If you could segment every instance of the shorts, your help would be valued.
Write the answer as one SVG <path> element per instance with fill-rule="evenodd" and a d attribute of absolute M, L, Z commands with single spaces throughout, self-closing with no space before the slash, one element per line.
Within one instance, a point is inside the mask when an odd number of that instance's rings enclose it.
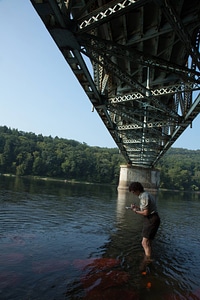
<path fill-rule="evenodd" d="M 160 224 L 160 218 L 158 214 L 156 213 L 153 214 L 146 217 L 144 217 L 144 221 L 142 233 L 142 237 L 152 240 L 153 240 L 156 234 Z"/>

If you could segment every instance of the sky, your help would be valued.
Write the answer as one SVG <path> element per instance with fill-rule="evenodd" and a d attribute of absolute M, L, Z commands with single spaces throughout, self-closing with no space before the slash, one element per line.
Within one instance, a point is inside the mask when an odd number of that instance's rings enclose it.
<path fill-rule="evenodd" d="M 50 136 L 75 140 L 93 146 L 113 148 L 117 146 L 96 111 L 92 112 L 92 104 L 73 73 L 33 7 L 29 0 L 0 0 L 0 126 L 4 126 L 21 131 Z M 200 149 L 200 140 L 199 136 L 200 120 L 200 114 L 193 122 L 192 129 L 188 127 L 171 147 L 184 148 L 192 150 Z"/>

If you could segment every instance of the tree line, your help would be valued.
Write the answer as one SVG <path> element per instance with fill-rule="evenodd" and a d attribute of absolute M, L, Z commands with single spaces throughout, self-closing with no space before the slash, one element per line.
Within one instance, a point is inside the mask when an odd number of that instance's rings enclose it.
<path fill-rule="evenodd" d="M 19 176 L 30 176 L 48 177 L 72 181 L 72 180 L 106 184 L 111 184 L 118 185 L 120 168 L 120 164 L 125 164 L 124 158 L 119 152 L 118 148 L 106 148 L 89 146 L 85 143 L 80 143 L 78 141 L 55 137 L 39 135 L 30 132 L 28 133 L 15 129 L 11 129 L 6 126 L 0 126 L 0 174 L 11 174 Z M 171 148 L 159 162 L 157 166 L 161 173 L 160 188 L 183 190 L 200 190 L 200 150 L 191 150 L 175 148 Z"/>
<path fill-rule="evenodd" d="M 119 173 L 119 165 L 124 161 L 117 148 L 109 149 L 110 148 L 92 147 L 89 146 L 85 143 L 81 143 L 74 140 L 70 140 L 56 137 L 52 138 L 51 136 L 47 137 L 40 134 L 28 133 L 3 126 L 0 129 L 0 173 L 2 174 L 6 173 L 21 176 L 33 175 L 34 176 L 42 176 L 70 180 L 84 181 L 100 183 L 117 184 Z"/>
<path fill-rule="evenodd" d="M 159 162 L 157 166 L 161 172 L 161 177 L 160 188 L 170 189 L 199 191 L 200 189 L 200 150 L 191 150 L 180 148 L 170 148 L 162 158 Z"/>

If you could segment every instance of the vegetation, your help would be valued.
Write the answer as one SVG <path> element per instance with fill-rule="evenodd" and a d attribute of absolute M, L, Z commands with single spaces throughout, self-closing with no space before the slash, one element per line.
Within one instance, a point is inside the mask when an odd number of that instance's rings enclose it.
<path fill-rule="evenodd" d="M 84 181 L 96 183 L 118 184 L 120 164 L 125 163 L 124 159 L 119 153 L 118 148 L 107 148 L 93 147 L 89 146 L 85 143 L 81 143 L 76 141 L 55 137 L 46 137 L 32 133 L 27 133 L 3 126 L 0 129 L 0 174 L 6 173 L 21 176 L 33 175 L 31 176 L 50 177 L 60 179 L 69 180 Z M 161 172 L 161 188 L 183 190 L 200 190 L 200 150 L 189 150 L 185 149 L 171 148 L 159 162 L 157 167 Z"/>
<path fill-rule="evenodd" d="M 119 170 L 119 166 L 124 161 L 117 148 L 109 149 L 110 148 L 91 147 L 84 143 L 83 144 L 79 142 L 56 137 L 55 138 L 49 137 L 38 136 L 33 133 L 27 133 L 2 126 L 4 127 L 0 127 L 0 173 L 4 174 L 5 173 L 21 176 L 25 176 L 30 175 L 47 177 L 60 178 L 71 181 L 72 180 L 114 184 L 118 184 Z"/>
<path fill-rule="evenodd" d="M 161 177 L 160 188 L 171 189 L 183 190 L 187 190 L 200 191 L 200 150 L 190 150 L 179 148 L 171 148 L 162 158 L 157 166 L 161 172 Z"/>

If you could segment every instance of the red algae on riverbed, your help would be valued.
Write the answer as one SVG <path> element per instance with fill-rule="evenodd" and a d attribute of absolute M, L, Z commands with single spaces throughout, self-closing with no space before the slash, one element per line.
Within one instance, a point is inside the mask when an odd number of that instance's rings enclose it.
<path fill-rule="evenodd" d="M 118 266 L 120 265 L 120 260 L 111 258 L 91 258 L 87 259 L 78 259 L 74 260 L 73 265 L 77 268 L 82 270 L 86 270 L 88 271 L 89 269 L 98 268 L 98 270 L 101 270 Z"/>
<path fill-rule="evenodd" d="M 45 260 L 47 261 L 33 262 L 32 266 L 33 272 L 40 274 L 43 273 L 48 273 L 54 271 L 61 271 L 66 269 L 66 265 L 67 266 L 71 263 L 67 260 Z"/>
<path fill-rule="evenodd" d="M 7 254 L 4 254 L 0 255 L 0 263 L 1 267 L 3 265 L 10 266 L 15 265 L 21 263 L 24 259 L 24 254 L 20 253 L 11 253 Z"/>
<path fill-rule="evenodd" d="M 116 259 L 108 258 L 99 258 L 91 260 L 93 259 L 83 261 L 75 261 L 76 266 L 80 266 L 83 271 L 83 274 L 81 278 L 81 282 L 85 291 L 85 296 L 83 299 L 91 300 L 95 299 L 96 300 L 105 300 L 103 299 L 115 300 L 119 299 L 134 300 L 138 299 L 137 293 L 135 291 L 131 290 L 126 287 L 126 282 L 127 284 L 130 278 L 130 274 L 120 269 L 120 260 Z"/>
<path fill-rule="evenodd" d="M 22 279 L 22 274 L 17 273 L 12 271 L 5 271 L 0 274 L 0 289 L 9 288 L 7 287 L 12 288 L 20 283 Z"/>

